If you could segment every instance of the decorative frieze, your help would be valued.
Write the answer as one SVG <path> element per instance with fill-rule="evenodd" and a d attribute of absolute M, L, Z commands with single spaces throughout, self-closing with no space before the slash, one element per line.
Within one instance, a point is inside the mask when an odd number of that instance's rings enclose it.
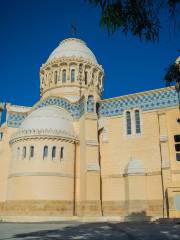
<path fill-rule="evenodd" d="M 56 138 L 60 139 L 62 138 L 67 139 L 71 141 L 78 141 L 78 140 L 77 136 L 73 135 L 71 135 L 69 134 L 71 133 L 60 130 L 44 129 L 34 129 L 30 130 L 19 130 L 14 134 L 12 136 L 10 140 L 10 144 L 14 143 L 14 142 L 19 140 L 22 139 L 22 140 L 28 138 L 34 138 L 34 137 L 38 139 L 39 138 Z"/>

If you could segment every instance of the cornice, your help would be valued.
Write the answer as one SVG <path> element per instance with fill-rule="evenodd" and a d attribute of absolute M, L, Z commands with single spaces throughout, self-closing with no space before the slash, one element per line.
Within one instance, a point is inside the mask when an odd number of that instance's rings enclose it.
<path fill-rule="evenodd" d="M 60 83 L 63 85 L 57 85 L 49 87 L 43 90 L 42 89 L 41 96 L 44 96 L 42 95 L 49 91 L 54 89 L 63 88 L 69 87 L 70 88 L 74 87 L 83 89 L 87 89 L 88 87 L 84 85 L 84 86 L 79 83 L 81 82 L 77 82 L 77 84 L 70 84 Z"/>
<path fill-rule="evenodd" d="M 8 178 L 10 179 L 11 178 L 17 177 L 32 176 L 51 176 L 60 177 L 73 178 L 73 175 L 71 174 L 67 174 L 55 172 L 24 172 L 22 173 L 15 173 L 9 174 Z"/>
<path fill-rule="evenodd" d="M 40 67 L 40 71 L 42 70 L 46 70 L 46 68 L 50 67 L 54 64 L 58 64 L 58 65 L 62 63 L 68 63 L 72 62 L 77 63 L 81 63 L 86 64 L 92 67 L 94 67 L 100 70 L 104 73 L 104 69 L 103 69 L 102 65 L 92 63 L 91 61 L 86 60 L 85 61 L 83 57 L 71 56 L 73 57 L 65 57 L 55 58 L 46 62 L 47 63 L 42 64 L 41 69 Z"/>
<path fill-rule="evenodd" d="M 12 136 L 9 143 L 12 144 L 18 141 L 28 140 L 33 139 L 54 139 L 61 140 L 61 139 L 72 142 L 78 142 L 78 137 L 74 135 L 70 135 L 70 134 L 64 131 L 59 130 L 45 129 L 46 130 L 40 129 L 33 129 L 31 130 L 19 130 L 14 134 Z"/>
<path fill-rule="evenodd" d="M 106 99 L 102 99 L 99 101 L 100 103 L 103 102 L 112 102 L 117 100 L 130 99 L 134 98 L 138 96 L 146 96 L 152 94 L 156 94 L 166 92 L 173 90 L 175 90 L 175 87 L 173 86 L 169 87 L 162 88 L 156 89 L 155 89 L 147 91 L 140 92 L 131 94 L 125 95 L 120 96 Z"/>

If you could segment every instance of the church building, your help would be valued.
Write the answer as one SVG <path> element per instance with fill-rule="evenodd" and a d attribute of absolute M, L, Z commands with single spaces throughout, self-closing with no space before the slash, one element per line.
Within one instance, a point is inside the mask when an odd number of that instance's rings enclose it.
<path fill-rule="evenodd" d="M 31 107 L 19 106 L 8 103 L 0 103 L 0 117 L 5 110 L 6 120 L 0 126 L 0 219 L 7 217 L 30 216 L 49 217 L 87 217 L 114 216 L 125 219 L 135 216 L 143 216 L 153 219 L 165 217 L 173 218 L 180 217 L 180 125 L 176 120 L 179 116 L 177 91 L 172 87 L 163 88 L 107 99 L 102 99 L 104 75 L 104 70 L 84 41 L 76 38 L 69 38 L 62 41 L 40 68 L 40 100 Z"/>

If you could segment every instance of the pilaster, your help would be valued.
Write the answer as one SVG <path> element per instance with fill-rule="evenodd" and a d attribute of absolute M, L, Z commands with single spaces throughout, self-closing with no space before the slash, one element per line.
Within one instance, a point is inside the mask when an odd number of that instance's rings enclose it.
<path fill-rule="evenodd" d="M 160 112 L 158 113 L 159 125 L 159 142 L 160 146 L 161 164 L 161 173 L 162 181 L 163 199 L 163 207 L 164 217 L 166 217 L 168 216 L 167 195 L 167 189 L 171 182 L 170 159 L 168 141 L 168 136 L 166 120 L 166 113 L 164 112 Z"/>

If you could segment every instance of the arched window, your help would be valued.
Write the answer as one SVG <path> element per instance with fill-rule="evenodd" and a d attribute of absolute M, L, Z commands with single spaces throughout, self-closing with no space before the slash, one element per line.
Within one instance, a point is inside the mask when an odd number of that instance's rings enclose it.
<path fill-rule="evenodd" d="M 75 80 L 75 69 L 72 69 L 71 72 L 71 82 L 74 82 Z"/>
<path fill-rule="evenodd" d="M 88 75 L 87 71 L 85 71 L 85 85 L 87 85 L 87 81 Z"/>
<path fill-rule="evenodd" d="M 54 83 L 57 84 L 58 77 L 57 72 L 56 70 L 54 73 Z"/>
<path fill-rule="evenodd" d="M 63 159 L 64 157 L 64 147 L 61 147 L 60 152 L 60 159 Z"/>
<path fill-rule="evenodd" d="M 33 158 L 34 156 L 34 146 L 30 146 L 30 158 Z"/>
<path fill-rule="evenodd" d="M 26 157 L 26 147 L 24 145 L 22 155 L 23 159 L 27 158 Z"/>
<path fill-rule="evenodd" d="M 65 68 L 62 72 L 62 82 L 66 82 L 66 71 Z"/>
<path fill-rule="evenodd" d="M 56 158 L 56 148 L 57 147 L 53 146 L 52 151 L 52 160 Z"/>
<path fill-rule="evenodd" d="M 140 111 L 139 110 L 135 110 L 135 121 L 136 131 L 137 135 L 139 133 L 141 133 L 141 129 L 140 116 Z"/>
<path fill-rule="evenodd" d="M 44 146 L 43 153 L 43 159 L 47 158 L 48 156 L 48 146 Z"/>
<path fill-rule="evenodd" d="M 87 108 L 87 112 L 94 112 L 94 97 L 90 95 L 89 97 L 88 95 Z"/>
<path fill-rule="evenodd" d="M 126 129 L 127 135 L 131 135 L 132 132 L 131 127 L 131 114 L 128 110 L 126 113 Z"/>
<path fill-rule="evenodd" d="M 17 150 L 17 159 L 21 158 L 20 157 L 20 147 L 18 147 Z"/>

